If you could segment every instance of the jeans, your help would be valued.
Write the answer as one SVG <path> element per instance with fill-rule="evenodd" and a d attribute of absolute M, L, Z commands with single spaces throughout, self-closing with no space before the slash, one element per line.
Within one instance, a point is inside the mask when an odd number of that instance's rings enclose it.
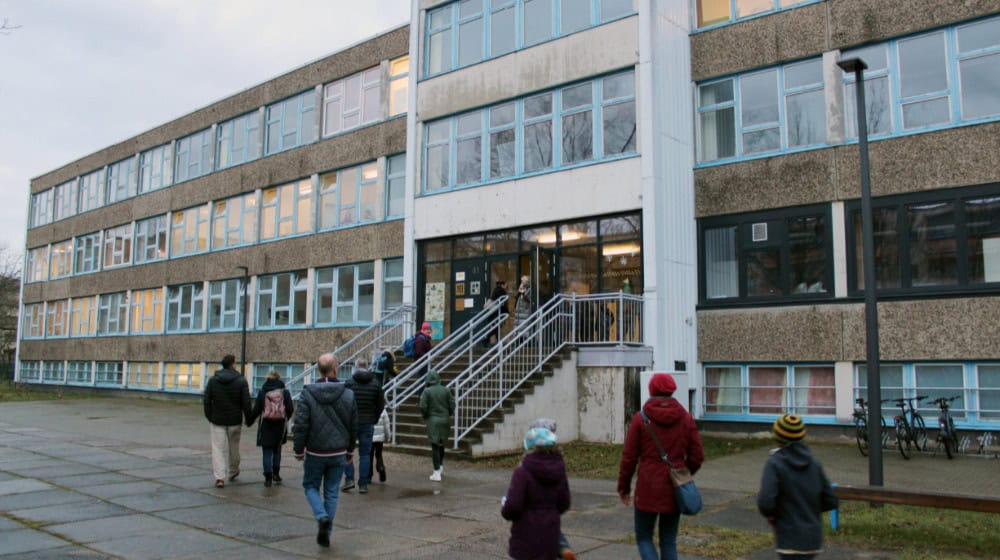
<path fill-rule="evenodd" d="M 280 469 L 281 457 L 281 445 L 273 448 L 262 448 L 263 462 L 263 472 L 266 474 L 270 474 Z"/>
<path fill-rule="evenodd" d="M 374 430 L 374 424 L 358 424 L 358 438 L 359 446 L 357 454 L 359 463 L 358 466 L 358 480 L 361 485 L 366 485 L 371 482 L 371 457 L 372 441 Z"/>
<path fill-rule="evenodd" d="M 328 457 L 319 457 L 306 454 L 304 459 L 302 484 L 307 501 L 312 510 L 317 521 L 325 517 L 329 519 L 332 533 L 332 525 L 336 512 L 339 493 L 339 482 L 342 475 L 345 459 L 343 455 L 339 455 Z M 319 492 L 322 483 L 322 496 Z"/>
<path fill-rule="evenodd" d="M 680 512 L 668 513 L 650 513 L 635 509 L 634 519 L 636 539 L 641 560 L 678 560 L 676 541 L 680 516 Z M 659 536 L 660 550 L 658 554 L 653 542 L 653 532 L 659 516 Z"/>

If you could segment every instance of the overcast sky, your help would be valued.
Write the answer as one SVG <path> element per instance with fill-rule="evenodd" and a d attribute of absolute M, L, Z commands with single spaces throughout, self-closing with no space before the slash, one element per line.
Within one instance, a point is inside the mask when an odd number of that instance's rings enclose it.
<path fill-rule="evenodd" d="M 24 250 L 29 180 L 130 137 L 408 21 L 410 0 L 0 0 L 0 20 L 16 28 L 0 37 L 0 244 L 19 252 Z"/>

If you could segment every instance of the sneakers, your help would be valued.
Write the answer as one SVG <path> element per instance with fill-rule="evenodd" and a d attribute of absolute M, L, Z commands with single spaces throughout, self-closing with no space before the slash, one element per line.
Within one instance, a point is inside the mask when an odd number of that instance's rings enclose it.
<path fill-rule="evenodd" d="M 362 494 L 367 494 L 368 492 L 368 485 L 363 483 L 362 482 L 359 486 L 359 493 Z"/>
<path fill-rule="evenodd" d="M 560 551 L 560 557 L 564 560 L 576 560 L 575 552 L 568 548 L 565 548 Z"/>
<path fill-rule="evenodd" d="M 353 490 L 355 488 L 355 484 L 353 480 L 347 480 L 349 481 L 345 481 L 344 485 L 342 486 L 341 490 L 346 492 L 347 491 Z"/>
<path fill-rule="evenodd" d="M 218 488 L 224 488 L 225 483 L 224 480 L 220 479 L 216 479 L 215 483 L 215 487 Z"/>
<path fill-rule="evenodd" d="M 229 481 L 232 482 L 240 475 L 240 471 L 238 468 L 235 472 L 228 477 Z"/>
<path fill-rule="evenodd" d="M 275 468 L 273 472 L 273 480 L 274 482 L 279 484 L 282 482 L 282 478 L 280 477 L 278 468 Z"/>
<path fill-rule="evenodd" d="M 331 525 L 331 520 L 327 517 L 323 517 L 318 522 L 318 530 L 316 540 L 317 544 L 323 547 L 329 547 L 330 545 L 329 533 Z"/>
<path fill-rule="evenodd" d="M 442 480 L 441 473 L 441 469 L 437 469 L 432 472 L 432 473 L 429 478 L 432 481 L 439 482 Z"/>

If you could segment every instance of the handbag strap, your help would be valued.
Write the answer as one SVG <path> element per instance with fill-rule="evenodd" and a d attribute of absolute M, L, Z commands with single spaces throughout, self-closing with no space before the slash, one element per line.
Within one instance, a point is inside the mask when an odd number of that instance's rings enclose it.
<path fill-rule="evenodd" d="M 673 467 L 665 450 L 655 432 L 650 425 L 650 420 L 644 411 L 640 409 L 640 414 L 644 424 L 659 452 L 661 460 L 665 463 L 672 469 Z"/>

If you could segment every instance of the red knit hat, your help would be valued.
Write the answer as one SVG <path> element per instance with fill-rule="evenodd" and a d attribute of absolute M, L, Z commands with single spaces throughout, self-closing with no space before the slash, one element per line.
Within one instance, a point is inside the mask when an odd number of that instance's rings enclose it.
<path fill-rule="evenodd" d="M 430 323 L 428 322 L 424 322 L 421 327 L 421 331 L 429 335 L 432 331 L 432 327 Z"/>
<path fill-rule="evenodd" d="M 671 396 L 676 390 L 677 386 L 675 380 L 670 374 L 664 373 L 657 373 L 652 376 L 649 383 L 649 392 L 651 396 Z"/>

